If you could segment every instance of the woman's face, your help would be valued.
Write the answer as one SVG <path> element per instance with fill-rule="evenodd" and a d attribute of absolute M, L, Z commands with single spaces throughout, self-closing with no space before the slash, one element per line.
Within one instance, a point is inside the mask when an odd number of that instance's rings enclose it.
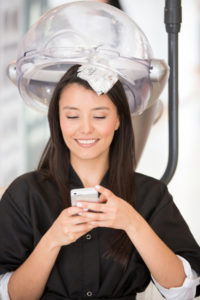
<path fill-rule="evenodd" d="M 119 120 L 116 107 L 107 95 L 101 95 L 99 96 L 94 92 L 85 88 L 79 84 L 73 83 L 66 87 L 61 94 L 59 104 L 59 110 L 60 126 L 65 143 L 69 149 L 71 161 L 75 159 L 88 160 L 104 159 L 108 160 L 109 149 L 115 132 L 118 128 L 120 123 Z"/>

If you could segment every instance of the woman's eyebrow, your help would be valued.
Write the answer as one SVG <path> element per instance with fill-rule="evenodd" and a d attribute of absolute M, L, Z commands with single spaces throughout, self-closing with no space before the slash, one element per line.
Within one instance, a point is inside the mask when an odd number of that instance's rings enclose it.
<path fill-rule="evenodd" d="M 68 110 L 66 109 L 71 110 L 79 110 L 79 108 L 71 106 L 65 106 L 64 105 L 63 110 Z M 91 109 L 95 111 L 100 110 L 111 110 L 107 107 L 94 107 L 96 108 Z"/>
<path fill-rule="evenodd" d="M 109 110 L 109 108 L 107 107 L 97 107 L 93 108 L 93 110 Z"/>
<path fill-rule="evenodd" d="M 74 110 L 80 110 L 76 107 L 69 106 L 65 106 L 64 105 L 63 110 L 67 109 Z"/>

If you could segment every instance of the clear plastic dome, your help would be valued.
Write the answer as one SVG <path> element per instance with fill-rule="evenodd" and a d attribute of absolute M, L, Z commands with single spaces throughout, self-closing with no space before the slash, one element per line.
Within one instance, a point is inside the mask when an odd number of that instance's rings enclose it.
<path fill-rule="evenodd" d="M 49 11 L 40 18 L 31 28 L 25 36 L 18 53 L 18 58 L 16 63 L 18 88 L 23 99 L 31 106 L 41 111 L 46 112 L 53 91 L 57 82 L 72 65 L 77 64 L 91 63 L 95 65 L 115 71 L 123 84 L 128 97 L 129 102 L 132 113 L 138 114 L 142 113 L 148 103 L 151 92 L 151 81 L 149 77 L 150 69 L 150 61 L 152 57 L 152 52 L 148 41 L 144 34 L 132 19 L 120 10 L 110 5 L 103 3 L 90 0 L 88 1 L 77 1 L 68 3 L 57 7 Z"/>

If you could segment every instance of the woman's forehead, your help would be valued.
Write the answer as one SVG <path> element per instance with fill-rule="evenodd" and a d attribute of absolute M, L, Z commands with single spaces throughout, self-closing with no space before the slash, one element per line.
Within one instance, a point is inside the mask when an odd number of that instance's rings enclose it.
<path fill-rule="evenodd" d="M 61 107 L 70 107 L 79 108 L 89 106 L 92 108 L 100 109 L 100 107 L 103 108 L 108 108 L 115 107 L 115 106 L 107 94 L 98 96 L 95 92 L 80 85 L 75 83 L 74 83 L 64 88 L 61 94 L 59 103 Z"/>

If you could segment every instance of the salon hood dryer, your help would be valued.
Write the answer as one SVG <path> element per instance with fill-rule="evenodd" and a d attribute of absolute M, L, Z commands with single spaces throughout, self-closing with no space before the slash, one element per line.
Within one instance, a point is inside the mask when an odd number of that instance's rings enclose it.
<path fill-rule="evenodd" d="M 88 63 L 98 67 L 111 70 L 116 72 L 124 87 L 127 95 L 131 112 L 135 136 L 136 152 L 136 161 L 138 162 L 141 155 L 151 127 L 158 113 L 159 103 L 158 98 L 164 87 L 168 77 L 168 67 L 163 60 L 153 58 L 152 51 L 148 41 L 145 35 L 136 23 L 122 11 L 108 4 L 102 3 L 91 0 L 83 1 L 70 2 L 52 9 L 46 13 L 33 25 L 25 36 L 19 48 L 17 60 L 8 66 L 8 76 L 18 87 L 21 96 L 27 104 L 41 112 L 46 113 L 48 109 L 48 105 L 57 82 L 70 67 L 75 64 L 83 64 Z"/>

